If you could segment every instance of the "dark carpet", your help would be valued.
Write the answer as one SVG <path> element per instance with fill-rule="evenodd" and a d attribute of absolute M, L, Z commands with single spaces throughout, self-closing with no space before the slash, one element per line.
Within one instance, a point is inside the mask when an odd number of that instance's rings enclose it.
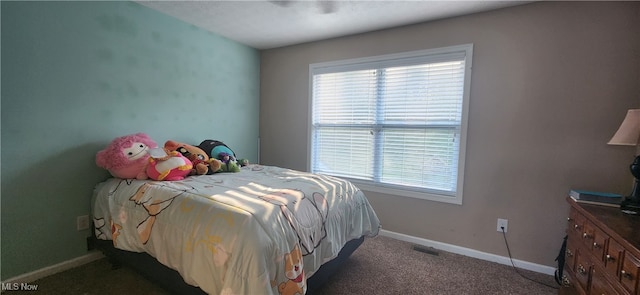
<path fill-rule="evenodd" d="M 519 270 L 523 277 L 515 271 L 512 267 L 441 251 L 434 255 L 413 250 L 413 244 L 381 236 L 373 238 L 367 238 L 361 246 L 349 259 L 348 263 L 319 290 L 313 295 L 354 294 L 380 295 L 395 294 L 523 294 L 557 294 L 556 284 L 552 276 L 523 270 Z M 98 294 L 102 295 L 139 294 L 169 294 L 127 267 L 113 268 L 106 258 L 32 282 L 37 287 L 37 291 L 7 291 L 2 294 Z"/>

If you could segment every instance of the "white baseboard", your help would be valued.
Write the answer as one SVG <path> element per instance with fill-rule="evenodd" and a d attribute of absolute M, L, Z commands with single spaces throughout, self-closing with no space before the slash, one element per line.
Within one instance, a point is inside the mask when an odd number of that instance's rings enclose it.
<path fill-rule="evenodd" d="M 7 283 L 29 283 L 48 276 L 95 261 L 104 257 L 102 253 L 98 251 L 92 251 L 85 255 L 66 261 L 53 265 L 8 279 L 2 283 L 3 285 Z"/>
<path fill-rule="evenodd" d="M 472 249 L 449 244 L 416 237 L 380 229 L 380 235 L 412 243 L 445 251 L 484 260 L 511 266 L 510 258 L 493 254 L 483 252 Z M 556 269 L 552 267 L 515 259 L 513 260 L 514 265 L 519 268 L 553 276 Z"/>

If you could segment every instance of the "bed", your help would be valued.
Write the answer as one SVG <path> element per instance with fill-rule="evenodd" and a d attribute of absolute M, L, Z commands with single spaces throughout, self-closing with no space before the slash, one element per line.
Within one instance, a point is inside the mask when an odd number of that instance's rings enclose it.
<path fill-rule="evenodd" d="M 95 243 L 108 257 L 127 263 L 146 276 L 159 282 L 174 293 L 207 294 L 304 294 L 318 288 L 362 242 L 364 237 L 378 235 L 380 222 L 362 191 L 348 181 L 329 176 L 297 171 L 273 166 L 249 165 L 237 173 L 217 173 L 212 175 L 190 176 L 180 181 L 155 181 L 111 178 L 97 185 L 92 200 Z"/>

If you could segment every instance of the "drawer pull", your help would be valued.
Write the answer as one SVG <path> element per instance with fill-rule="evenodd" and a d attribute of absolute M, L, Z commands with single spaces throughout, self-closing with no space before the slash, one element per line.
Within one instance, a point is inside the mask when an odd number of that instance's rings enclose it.
<path fill-rule="evenodd" d="M 586 239 L 590 239 L 593 237 L 591 236 L 585 232 L 584 234 L 583 232 L 583 238 Z"/>
<path fill-rule="evenodd" d="M 579 229 L 580 226 L 577 224 L 575 224 L 574 227 L 575 229 Z"/>
<path fill-rule="evenodd" d="M 567 217 L 567 221 L 572 221 L 573 219 L 569 217 Z"/>
<path fill-rule="evenodd" d="M 630 280 L 634 278 L 633 277 L 632 274 L 629 273 L 624 270 L 621 270 L 621 273 L 623 277 Z"/>
<path fill-rule="evenodd" d="M 579 265 L 578 268 L 578 273 L 583 274 L 583 275 L 586 274 L 586 269 L 581 265 Z"/>
<path fill-rule="evenodd" d="M 562 280 L 562 285 L 565 287 L 571 287 L 572 285 L 570 279 L 565 275 L 563 275 Z"/>
<path fill-rule="evenodd" d="M 573 254 L 571 250 L 569 249 L 567 249 L 566 252 L 566 256 L 569 257 L 573 257 Z"/>
<path fill-rule="evenodd" d="M 609 261 L 615 261 L 615 257 L 610 256 L 612 255 L 607 254 L 606 256 L 606 260 Z"/>
<path fill-rule="evenodd" d="M 601 246 L 596 242 L 594 242 L 593 245 L 594 248 L 601 248 Z"/>

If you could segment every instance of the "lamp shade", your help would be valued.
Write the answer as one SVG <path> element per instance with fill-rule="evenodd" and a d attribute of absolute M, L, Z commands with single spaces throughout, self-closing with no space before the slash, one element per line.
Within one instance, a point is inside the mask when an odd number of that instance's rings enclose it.
<path fill-rule="evenodd" d="M 607 144 L 615 145 L 640 146 L 640 109 L 629 109 L 624 120 L 615 134 L 610 140 Z"/>

